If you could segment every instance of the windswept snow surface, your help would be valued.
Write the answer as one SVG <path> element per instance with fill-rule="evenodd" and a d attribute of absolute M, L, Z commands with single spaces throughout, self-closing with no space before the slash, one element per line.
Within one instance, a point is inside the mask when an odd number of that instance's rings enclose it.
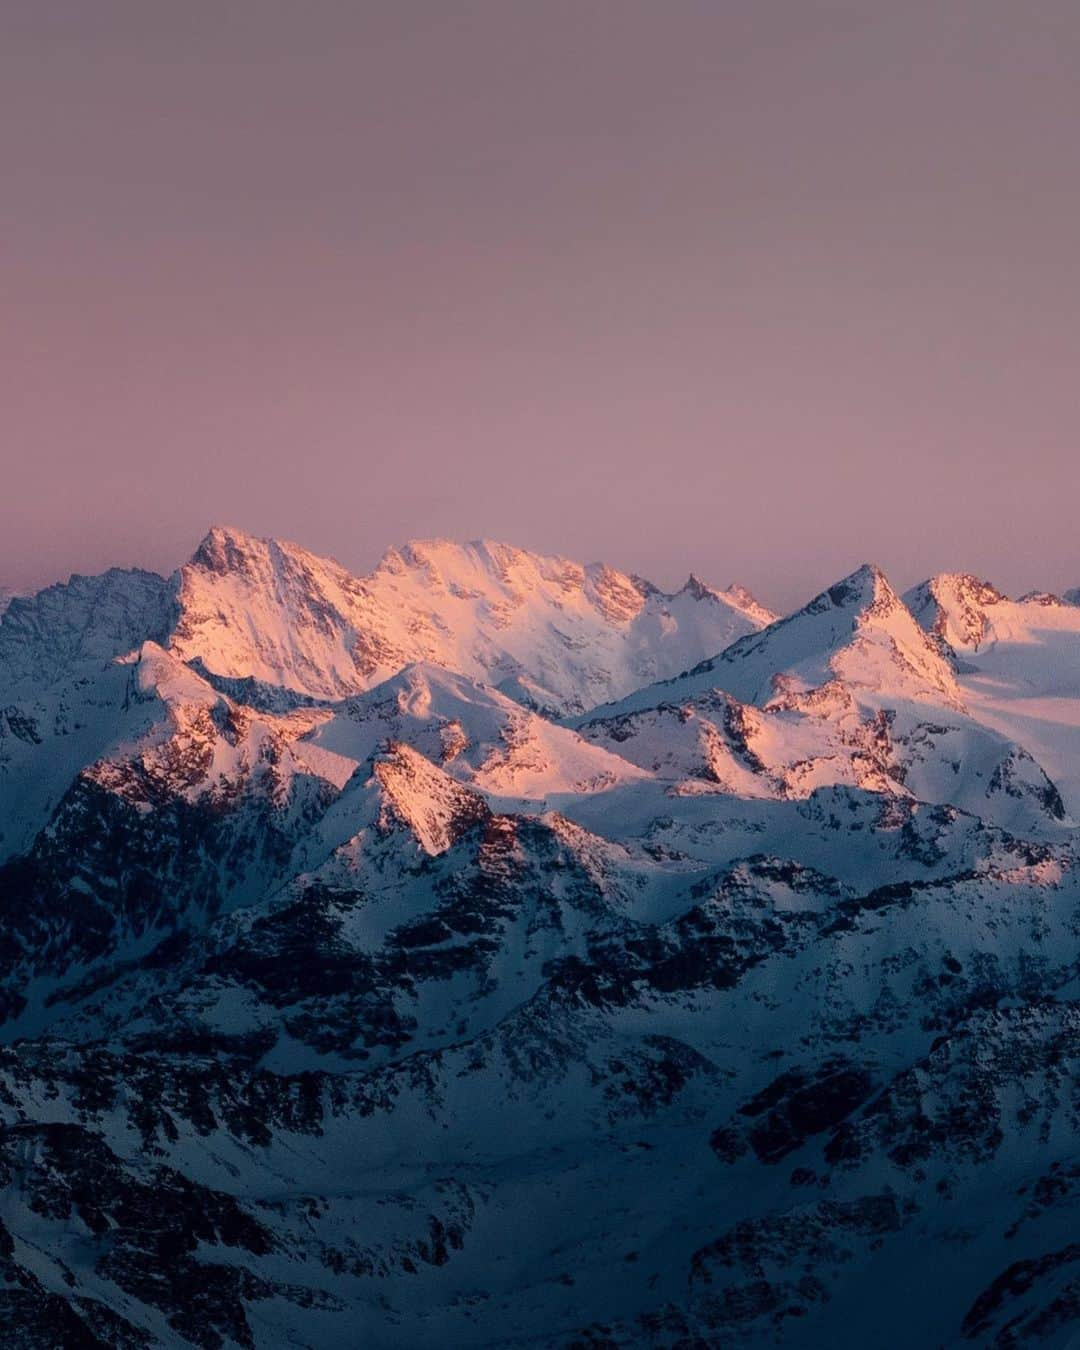
<path fill-rule="evenodd" d="M 1071 1348 L 1080 1329 L 1080 872 L 1080 608 L 1041 594 L 1014 601 L 969 576 L 935 577 L 903 598 L 868 564 L 780 620 L 737 587 L 717 592 L 694 577 L 674 596 L 624 574 L 491 544 L 411 543 L 361 578 L 296 546 L 215 528 L 176 576 L 114 571 L 13 600 L 0 624 L 0 1321 L 13 1345 L 39 1347 L 558 1347 Z"/>

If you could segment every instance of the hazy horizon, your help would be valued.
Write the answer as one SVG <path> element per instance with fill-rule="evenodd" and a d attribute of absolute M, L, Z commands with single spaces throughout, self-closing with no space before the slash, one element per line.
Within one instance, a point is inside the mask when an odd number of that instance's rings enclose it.
<path fill-rule="evenodd" d="M 783 592 L 796 597 L 788 602 L 750 585 L 743 575 L 709 576 L 694 567 L 678 576 L 666 569 L 658 573 L 646 573 L 633 565 L 609 558 L 580 556 L 570 559 L 584 564 L 601 563 L 616 567 L 625 573 L 638 576 L 673 592 L 686 584 L 692 574 L 718 590 L 734 584 L 746 586 L 758 601 L 780 613 L 787 613 L 800 607 L 831 585 L 868 563 L 879 565 L 900 594 L 930 577 L 930 572 L 904 577 L 892 572 L 873 556 L 855 560 L 834 574 L 822 577 L 799 590 L 800 584 L 793 575 Z M 361 577 L 371 572 L 388 549 L 426 538 L 451 538 L 451 542 L 465 544 L 488 541 L 525 548 L 521 541 L 494 535 L 454 539 L 448 536 L 413 536 L 388 542 L 362 564 L 353 563 L 345 556 L 320 548 L 309 540 L 278 533 L 277 539 L 299 545 L 315 555 L 330 558 Z M 167 577 L 189 560 L 209 530 L 216 527 L 230 529 L 262 537 L 234 521 L 213 521 L 203 530 L 185 554 L 172 565 L 157 566 L 138 560 L 106 564 L 100 568 L 75 567 L 72 572 L 13 589 L 22 592 L 33 592 L 51 584 L 67 582 L 71 575 L 86 575 L 112 567 L 141 568 Z M 1015 599 L 1023 592 L 1002 585 L 992 576 L 979 576 Z M 528 550 L 541 555 L 570 557 L 559 550 L 539 546 Z M 0 576 L 0 590 L 12 583 Z M 971 572 L 970 568 L 949 568 L 954 572 Z M 1056 589 L 1058 594 L 1074 587 L 1064 585 Z M 1030 587 L 1031 590 L 1053 590 L 1046 587 Z"/>
<path fill-rule="evenodd" d="M 974 571 L 1011 594 L 1078 587 L 1080 178 L 1073 141 L 1080 118 L 1080 8 L 1057 0 L 1025 13 L 1006 0 L 896 6 L 832 0 L 653 3 L 649 0 L 289 5 L 280 0 L 160 8 L 125 0 L 8 5 L 0 22 L 5 183 L 0 380 L 7 417 L 0 512 L 0 584 L 23 589 L 116 564 L 171 571 L 214 521 L 297 541 L 362 573 L 407 537 L 499 538 L 536 551 L 606 562 L 674 589 L 693 571 L 715 586 L 739 581 L 776 609 L 792 608 L 866 559 L 879 563 L 900 590 L 940 570 Z"/>

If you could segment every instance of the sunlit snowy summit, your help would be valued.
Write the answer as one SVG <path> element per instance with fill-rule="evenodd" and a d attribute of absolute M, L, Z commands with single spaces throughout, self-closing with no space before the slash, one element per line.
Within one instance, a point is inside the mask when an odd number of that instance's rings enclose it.
<path fill-rule="evenodd" d="M 0 1321 L 15 1346 L 679 1348 L 1068 1347 L 1080 1329 L 1080 605 L 1077 593 L 1011 598 L 973 575 L 938 574 L 900 596 L 877 566 L 861 565 L 787 616 L 773 615 L 740 586 L 716 589 L 694 576 L 673 595 L 634 575 L 490 542 L 408 542 L 363 577 L 296 545 L 216 526 L 174 576 L 119 569 L 0 600 Z"/>

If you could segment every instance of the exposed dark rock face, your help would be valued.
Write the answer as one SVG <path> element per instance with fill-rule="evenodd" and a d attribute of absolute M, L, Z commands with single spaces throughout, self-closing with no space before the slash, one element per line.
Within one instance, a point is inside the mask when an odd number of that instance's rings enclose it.
<path fill-rule="evenodd" d="M 798 1148 L 810 1137 L 836 1127 L 868 1098 L 873 1088 L 873 1078 L 867 1070 L 840 1062 L 823 1064 L 814 1077 L 808 1079 L 798 1071 L 788 1071 L 740 1108 L 740 1114 L 752 1117 L 755 1122 L 749 1131 L 749 1141 L 759 1159 L 767 1163 L 777 1163 Z"/>

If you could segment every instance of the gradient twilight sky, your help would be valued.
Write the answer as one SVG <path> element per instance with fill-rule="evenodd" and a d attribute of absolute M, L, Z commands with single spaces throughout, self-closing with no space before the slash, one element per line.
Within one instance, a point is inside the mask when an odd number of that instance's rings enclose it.
<path fill-rule="evenodd" d="M 5 420 L 0 470 L 0 584 L 27 586 L 116 563 L 172 569 L 216 520 L 296 539 L 361 571 L 408 536 L 491 537 L 622 567 L 673 586 L 692 569 L 718 585 L 738 578 L 779 608 L 791 606 L 869 557 L 903 587 L 942 568 L 976 570 L 1010 591 L 1080 584 L 1080 9 L 1069 0 L 445 0 L 9 0 L 0 11 L 0 386 Z"/>

